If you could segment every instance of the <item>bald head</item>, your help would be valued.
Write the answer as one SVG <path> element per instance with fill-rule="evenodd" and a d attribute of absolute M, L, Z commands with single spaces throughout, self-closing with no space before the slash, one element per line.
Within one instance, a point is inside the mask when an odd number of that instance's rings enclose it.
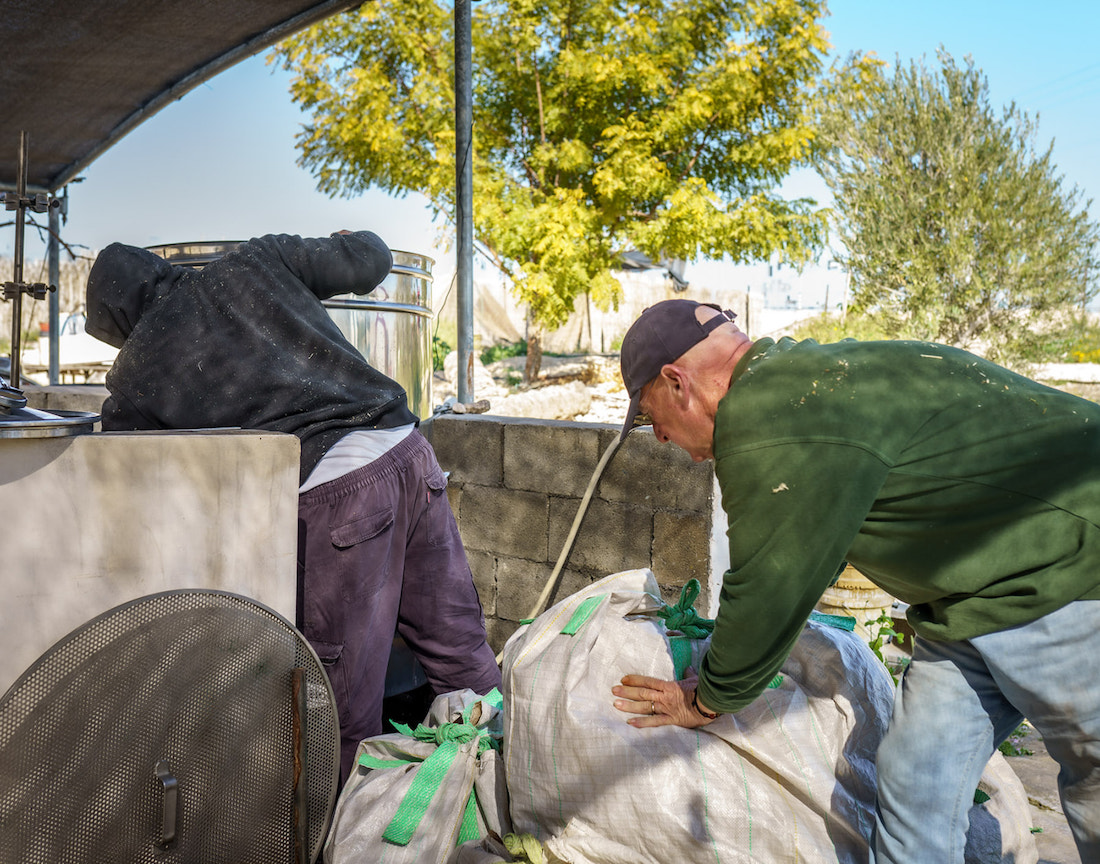
<path fill-rule="evenodd" d="M 701 375 L 717 375 L 723 383 L 723 393 L 728 388 L 729 378 L 738 359 L 749 347 L 751 340 L 730 320 L 721 312 L 706 306 L 696 308 L 696 317 L 702 327 L 712 327 L 706 338 L 697 343 L 673 362 Z"/>
<path fill-rule="evenodd" d="M 639 412 L 644 390 L 661 376 L 665 367 L 674 365 L 685 374 L 700 376 L 700 381 L 715 377 L 722 379 L 721 366 L 728 364 L 728 371 L 724 376 L 725 392 L 733 366 L 750 343 L 747 336 L 740 331 L 733 322 L 737 315 L 712 304 L 705 304 L 686 299 L 665 300 L 646 309 L 630 328 L 624 338 L 621 353 L 622 376 L 631 400 L 622 434 L 624 438 L 632 427 Z"/>

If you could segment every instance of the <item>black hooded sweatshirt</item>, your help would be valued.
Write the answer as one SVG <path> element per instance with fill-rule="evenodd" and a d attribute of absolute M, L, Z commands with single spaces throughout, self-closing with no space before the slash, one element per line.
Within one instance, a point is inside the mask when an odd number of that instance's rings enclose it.
<path fill-rule="evenodd" d="M 390 428 L 417 422 L 401 386 L 373 368 L 345 338 L 320 301 L 342 294 L 368 294 L 389 274 L 393 256 L 378 235 L 364 231 L 313 239 L 271 234 L 245 243 L 199 271 L 172 265 L 147 250 L 120 244 L 111 244 L 96 258 L 87 285 L 87 332 L 121 349 L 105 381 L 110 394 L 102 409 L 103 430 L 147 430 L 235 427 L 292 433 L 301 440 L 301 481 L 305 480 L 327 450 L 350 430 L 369 428 Z"/>

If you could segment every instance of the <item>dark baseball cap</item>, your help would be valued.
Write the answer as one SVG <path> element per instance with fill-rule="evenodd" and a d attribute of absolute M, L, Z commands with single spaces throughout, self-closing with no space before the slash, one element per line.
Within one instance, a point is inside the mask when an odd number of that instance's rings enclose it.
<path fill-rule="evenodd" d="M 624 337 L 620 353 L 621 374 L 631 400 L 620 438 L 624 439 L 633 426 L 638 413 L 642 389 L 659 375 L 664 365 L 674 362 L 718 327 L 736 320 L 736 314 L 713 303 L 702 303 L 687 299 L 672 299 L 660 302 L 646 309 L 631 326 Z M 701 306 L 712 308 L 722 313 L 701 324 L 696 317 L 696 309 Z"/>

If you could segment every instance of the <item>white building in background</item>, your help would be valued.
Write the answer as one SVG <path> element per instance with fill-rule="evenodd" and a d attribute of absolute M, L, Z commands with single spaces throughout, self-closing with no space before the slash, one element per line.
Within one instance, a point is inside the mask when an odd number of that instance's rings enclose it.
<path fill-rule="evenodd" d="M 805 266 L 801 271 L 787 265 L 704 262 L 697 264 L 640 267 L 616 273 L 624 288 L 618 310 L 601 311 L 585 296 L 577 297 L 576 310 L 566 325 L 545 337 L 544 350 L 554 353 L 616 353 L 626 330 L 645 308 L 663 299 L 682 297 L 716 303 L 739 314 L 738 324 L 753 338 L 781 335 L 797 322 L 826 311 L 840 312 L 848 303 L 848 275 L 830 260 Z M 483 345 L 518 341 L 527 334 L 526 310 L 516 302 L 505 279 L 485 269 L 475 281 L 474 302 L 474 330 Z M 444 289 L 438 295 L 436 314 L 444 320 L 455 321 L 455 296 Z"/>

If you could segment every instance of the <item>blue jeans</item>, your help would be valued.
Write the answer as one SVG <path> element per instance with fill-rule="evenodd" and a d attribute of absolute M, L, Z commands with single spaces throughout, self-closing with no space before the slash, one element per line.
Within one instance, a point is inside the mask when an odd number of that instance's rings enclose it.
<path fill-rule="evenodd" d="M 966 640 L 948 643 L 917 640 L 912 662 L 899 686 L 893 717 L 877 754 L 878 802 L 872 864 L 962 864 L 969 813 L 982 771 L 998 745 L 1026 718 L 1041 735 L 1049 753 L 1061 765 L 1058 782 L 1062 805 L 1084 862 L 1100 862 L 1100 685 L 1094 664 L 1100 656 L 1100 601 L 1078 601 L 1028 624 Z"/>

